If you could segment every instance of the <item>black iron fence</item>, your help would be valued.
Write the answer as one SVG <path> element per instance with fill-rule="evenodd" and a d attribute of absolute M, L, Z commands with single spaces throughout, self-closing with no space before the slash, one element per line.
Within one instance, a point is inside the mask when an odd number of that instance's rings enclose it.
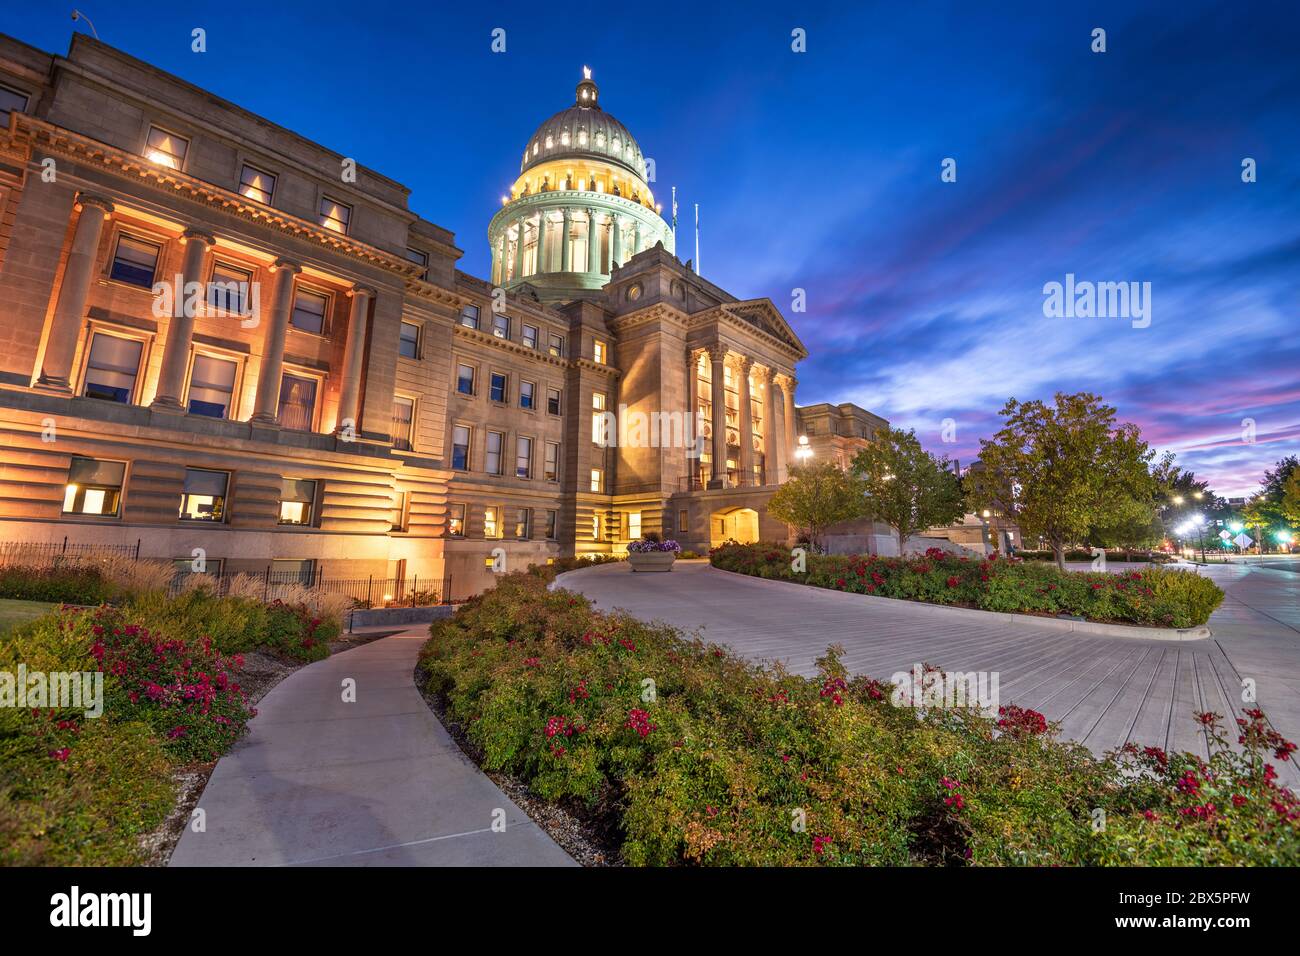
<path fill-rule="evenodd" d="M 0 565 L 19 564 L 35 567 L 53 567 L 61 565 L 83 564 L 114 557 L 139 559 L 141 543 L 139 538 L 135 544 L 110 545 L 104 544 L 75 544 L 65 537 L 61 541 L 45 542 L 0 542 Z"/>

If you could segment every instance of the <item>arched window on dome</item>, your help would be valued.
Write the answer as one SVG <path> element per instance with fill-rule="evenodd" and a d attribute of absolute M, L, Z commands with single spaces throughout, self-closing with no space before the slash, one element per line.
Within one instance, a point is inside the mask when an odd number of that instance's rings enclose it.
<path fill-rule="evenodd" d="M 616 135 L 611 141 L 611 151 L 615 154 L 619 153 L 621 148 L 621 141 Z"/>
<path fill-rule="evenodd" d="M 604 144 L 604 133 L 602 130 L 598 130 L 595 135 L 595 145 L 599 148 L 603 148 Z"/>
<path fill-rule="evenodd" d="M 545 141 L 545 147 L 548 149 L 552 149 L 554 144 L 552 136 L 548 135 Z"/>
<path fill-rule="evenodd" d="M 533 149 L 532 151 L 534 156 L 538 155 L 540 149 L 540 145 L 537 141 L 533 145 Z"/>
<path fill-rule="evenodd" d="M 585 128 L 578 131 L 578 145 L 585 147 L 587 144 L 587 132 Z"/>

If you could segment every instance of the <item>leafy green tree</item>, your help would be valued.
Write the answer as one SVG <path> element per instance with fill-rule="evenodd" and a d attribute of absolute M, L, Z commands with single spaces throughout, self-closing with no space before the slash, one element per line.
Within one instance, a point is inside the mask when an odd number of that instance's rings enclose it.
<path fill-rule="evenodd" d="M 961 486 L 946 457 L 939 458 L 924 449 L 911 430 L 891 429 L 878 431 L 870 443 L 856 455 L 850 468 L 862 482 L 868 517 L 888 524 L 896 534 L 902 555 L 908 537 L 918 531 L 948 523 L 960 517 L 964 511 Z"/>
<path fill-rule="evenodd" d="M 1023 403 L 1011 398 L 1000 411 L 1006 421 L 992 439 L 981 439 L 980 468 L 971 470 L 968 483 L 975 507 L 996 509 L 1021 525 L 1022 533 L 1047 539 L 1062 570 L 1067 544 L 1085 539 L 1091 529 L 1121 524 L 1136 515 L 1137 504 L 1153 501 L 1158 487 L 1148 467 L 1154 455 L 1133 423 L 1117 424 L 1114 408 L 1104 404 L 1099 396 L 1087 392 L 1072 394 L 1056 393 L 1053 406 L 1038 400 Z"/>
<path fill-rule="evenodd" d="M 793 527 L 798 535 L 805 536 L 815 550 L 822 551 L 822 537 L 829 526 L 863 517 L 865 512 L 862 485 L 856 477 L 829 461 L 792 467 L 789 478 L 770 499 L 767 508 L 769 514 Z"/>
<path fill-rule="evenodd" d="M 1294 525 L 1300 523 L 1300 464 L 1292 469 L 1282 487 L 1282 494 L 1281 509 L 1285 518 Z"/>

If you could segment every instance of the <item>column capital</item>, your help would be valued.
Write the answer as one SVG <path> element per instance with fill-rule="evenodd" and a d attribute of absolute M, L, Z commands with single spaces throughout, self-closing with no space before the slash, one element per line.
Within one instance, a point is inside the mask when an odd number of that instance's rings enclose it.
<path fill-rule="evenodd" d="M 753 359 L 745 355 L 732 353 L 731 362 L 734 369 L 738 371 L 742 374 L 746 374 L 753 368 L 754 364 Z"/>
<path fill-rule="evenodd" d="M 797 380 L 793 376 L 786 373 L 776 372 L 773 377 L 776 384 L 784 390 L 788 389 L 792 391 L 797 384 Z"/>
<path fill-rule="evenodd" d="M 760 381 L 768 385 L 772 384 L 777 374 L 774 369 L 768 366 L 758 366 L 756 373 Z"/>
<path fill-rule="evenodd" d="M 377 292 L 373 287 L 360 283 L 356 283 L 346 293 L 349 298 L 359 296 L 364 296 L 372 299 L 377 297 Z"/>
<path fill-rule="evenodd" d="M 573 208 L 567 207 L 563 207 L 562 212 L 563 218 L 567 220 L 572 218 L 575 211 Z"/>
<path fill-rule="evenodd" d="M 715 343 L 708 346 L 703 350 L 708 352 L 711 362 L 725 362 L 727 355 L 729 354 L 726 346 L 720 343 Z"/>
<path fill-rule="evenodd" d="M 200 229 L 193 227 L 185 229 L 181 236 L 181 243 L 186 244 L 192 240 L 197 240 L 210 247 L 215 245 L 216 239 L 212 234 Z"/>
<path fill-rule="evenodd" d="M 84 192 L 78 192 L 75 199 L 74 207 L 79 213 L 86 206 L 93 206 L 102 209 L 110 217 L 115 211 L 114 204 L 107 198 L 94 193 Z"/>
<path fill-rule="evenodd" d="M 295 275 L 301 273 L 302 269 L 301 265 L 291 260 L 284 258 L 277 258 L 270 268 L 272 272 L 286 271 L 290 274 Z"/>

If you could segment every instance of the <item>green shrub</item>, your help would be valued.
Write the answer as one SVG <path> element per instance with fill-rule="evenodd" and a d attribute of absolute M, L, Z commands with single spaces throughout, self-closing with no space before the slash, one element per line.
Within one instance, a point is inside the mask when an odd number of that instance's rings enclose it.
<path fill-rule="evenodd" d="M 84 605 L 98 605 L 110 599 L 115 589 L 96 568 L 89 567 L 73 567 L 37 568 L 17 566 L 0 567 L 0 598 Z"/>
<path fill-rule="evenodd" d="M 547 588 L 548 575 L 538 570 L 502 577 L 494 589 L 467 602 L 453 618 L 433 623 L 419 663 L 426 690 L 444 699 L 449 716 L 466 729 L 486 768 L 514 774 L 545 800 L 579 800 L 621 832 L 627 862 L 646 865 L 689 863 L 725 865 L 1091 864 L 1179 862 L 1300 863 L 1300 809 L 1291 795 L 1269 781 L 1260 754 L 1285 743 L 1262 739 L 1241 759 L 1224 746 L 1201 776 L 1226 796 L 1210 816 L 1196 816 L 1200 798 L 1179 788 L 1178 777 L 1133 774 L 1134 749 L 1101 761 L 1076 744 L 1056 741 L 1039 714 L 1007 707 L 996 720 L 965 710 L 894 707 L 889 685 L 846 673 L 834 648 L 819 663 L 819 677 L 810 680 L 749 663 L 720 648 L 626 616 L 597 612 L 582 596 Z M 913 571 L 909 587 L 925 590 L 935 569 Z M 1094 833 L 1093 811 L 1105 810 L 1109 826 Z M 761 565 L 777 563 L 762 552 L 751 557 Z"/>

